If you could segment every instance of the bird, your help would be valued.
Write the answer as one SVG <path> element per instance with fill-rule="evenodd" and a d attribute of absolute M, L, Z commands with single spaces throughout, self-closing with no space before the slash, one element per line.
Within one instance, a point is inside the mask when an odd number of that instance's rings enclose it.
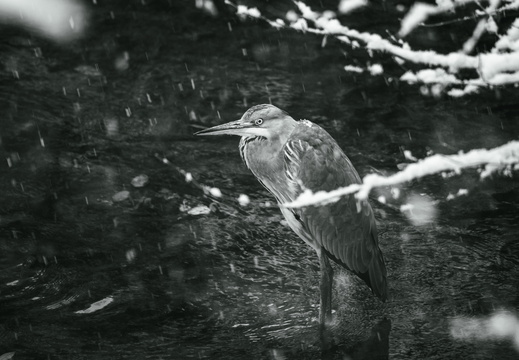
<path fill-rule="evenodd" d="M 330 134 L 320 126 L 308 120 L 297 121 L 286 112 L 271 104 L 261 104 L 250 107 L 240 119 L 196 132 L 195 135 L 234 135 L 241 136 L 239 150 L 244 163 L 257 179 L 276 199 L 280 209 L 290 227 L 302 240 L 316 251 L 320 266 L 320 298 L 319 327 L 322 341 L 329 343 L 326 327 L 331 321 L 333 272 L 330 260 L 353 273 L 365 282 L 376 296 L 385 302 L 388 296 L 387 283 L 387 272 L 383 254 L 379 246 L 377 228 L 373 210 L 368 200 L 358 200 L 352 195 L 346 196 L 335 202 L 323 205 L 298 208 L 287 207 L 282 205 L 294 201 L 301 194 L 308 189 L 314 192 L 335 190 L 340 187 L 361 183 L 360 177 L 350 160 Z"/>

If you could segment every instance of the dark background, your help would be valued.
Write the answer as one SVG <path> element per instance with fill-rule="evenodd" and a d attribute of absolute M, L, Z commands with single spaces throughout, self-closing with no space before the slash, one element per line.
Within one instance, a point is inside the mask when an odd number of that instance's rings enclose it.
<path fill-rule="evenodd" d="M 402 150 L 409 150 L 420 159 L 431 153 L 451 154 L 476 148 L 491 148 L 517 138 L 519 112 L 515 88 L 483 89 L 479 94 L 459 99 L 421 95 L 420 87 L 400 83 L 397 78 L 412 66 L 398 64 L 389 56 L 350 48 L 329 37 L 323 48 L 323 37 L 273 28 L 258 19 L 238 20 L 232 8 L 218 1 L 219 16 L 213 17 L 196 8 L 194 1 L 100 1 L 88 3 L 90 26 L 82 38 L 61 45 L 40 37 L 39 33 L 5 24 L 0 26 L 0 155 L 0 245 L 0 354 L 15 352 L 13 359 L 314 359 L 321 355 L 317 336 L 318 298 L 318 258 L 286 225 L 273 200 L 239 160 L 238 138 L 197 139 L 192 134 L 195 130 L 237 119 L 251 105 L 271 102 L 296 117 L 312 120 L 327 129 L 350 157 L 361 175 L 373 172 L 393 174 L 407 162 Z M 336 268 L 333 333 L 337 346 L 327 357 L 340 359 L 466 359 L 517 359 L 517 350 L 510 340 L 485 339 L 484 329 L 458 329 L 459 319 L 484 319 L 502 308 L 515 314 L 519 305 L 518 177 L 499 175 L 480 181 L 476 169 L 461 173 L 432 176 L 399 186 L 400 196 L 393 199 L 389 188 L 372 193 L 388 270 L 390 300 L 382 305 L 359 280 Z M 347 26 L 384 35 L 397 33 L 401 16 L 393 2 L 373 2 L 364 10 L 340 18 Z M 432 47 L 440 52 L 456 51 L 472 31 L 474 20 L 445 26 L 420 28 L 407 40 L 418 49 Z M 415 224 L 399 211 L 399 206 L 417 198 L 425 203 L 426 224 Z M 272 20 L 296 7 L 290 2 L 249 2 Z M 386 71 L 380 76 L 345 73 L 344 64 L 365 66 L 380 62 Z M 315 10 L 336 9 L 336 1 L 308 1 Z M 200 184 L 221 189 L 223 196 L 217 199 L 203 192 Z M 132 178 L 146 174 L 148 181 L 143 187 L 132 186 Z M 83 312 L 102 299 L 111 303 L 98 311 Z M 468 189 L 468 195 L 446 200 L 460 189 Z M 246 193 L 251 202 L 243 207 L 236 199 Z M 384 194 L 390 202 L 384 205 L 375 200 Z M 191 173 L 196 182 L 185 182 L 185 172 Z M 483 38 L 481 50 L 496 39 Z"/>

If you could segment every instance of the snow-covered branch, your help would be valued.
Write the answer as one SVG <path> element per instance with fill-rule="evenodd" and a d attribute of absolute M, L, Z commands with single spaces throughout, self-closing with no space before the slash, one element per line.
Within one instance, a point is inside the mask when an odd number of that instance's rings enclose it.
<path fill-rule="evenodd" d="M 329 192 L 321 191 L 314 193 L 308 189 L 294 201 L 283 205 L 287 207 L 295 208 L 323 204 L 336 201 L 343 196 L 354 194 L 360 200 L 367 199 L 370 192 L 374 187 L 390 186 L 399 184 L 424 177 L 425 176 L 449 171 L 453 171 L 457 173 L 462 169 L 466 168 L 483 167 L 480 176 L 484 178 L 501 169 L 506 169 L 515 170 L 519 169 L 519 141 L 512 141 L 504 145 L 490 150 L 484 149 L 478 149 L 472 150 L 466 153 L 461 153 L 453 155 L 434 155 L 426 158 L 415 163 L 409 164 L 405 169 L 390 176 L 386 177 L 376 174 L 370 174 L 364 177 L 362 184 L 353 184 L 349 186 L 340 188 Z"/>
<path fill-rule="evenodd" d="M 474 0 L 437 0 L 437 6 L 420 3 L 413 5 L 401 22 L 398 40 L 393 37 L 385 38 L 379 34 L 359 31 L 341 24 L 333 11 L 317 12 L 301 1 L 294 1 L 301 15 L 289 10 L 285 19 L 270 19 L 262 15 L 258 8 L 248 8 L 242 5 L 235 6 L 239 15 L 262 19 L 277 28 L 286 28 L 326 36 L 332 36 L 354 48 L 362 48 L 369 52 L 391 53 L 399 62 L 412 63 L 423 68 L 415 72 L 407 71 L 399 80 L 412 84 L 419 83 L 430 85 L 437 85 L 441 92 L 445 90 L 448 95 L 457 97 L 476 92 L 481 88 L 514 84 L 519 84 L 519 19 L 515 20 L 504 35 L 499 35 L 506 29 L 500 29 L 492 17 L 496 14 L 519 9 L 519 0 L 489 0 L 486 8 L 474 12 L 474 17 L 481 17 L 470 38 L 466 39 L 462 49 L 444 55 L 434 50 L 415 50 L 406 42 L 402 38 L 407 36 L 431 17 L 451 12 L 459 7 L 474 3 L 479 6 L 481 2 Z M 496 35 L 497 40 L 492 49 L 488 52 L 471 55 L 484 32 L 490 32 Z M 352 11 L 366 5 L 361 1 L 348 0 L 340 3 L 339 11 Z M 472 69 L 477 76 L 467 79 L 459 76 L 459 70 Z M 344 70 L 359 72 L 362 68 L 346 65 Z M 382 72 L 372 73 L 367 65 L 365 69 L 373 75 L 378 75 Z"/>
<path fill-rule="evenodd" d="M 0 0 L 0 23 L 6 23 L 18 25 L 34 30 L 46 37 L 58 42 L 65 42 L 77 38 L 84 32 L 87 25 L 87 13 L 86 5 L 81 1 L 71 0 Z"/>
<path fill-rule="evenodd" d="M 519 351 L 519 319 L 513 311 L 499 310 L 488 316 L 469 317 L 461 316 L 455 316 L 450 319 L 450 332 L 453 339 L 472 343 L 488 340 L 506 340 L 511 341 L 517 351 Z"/>

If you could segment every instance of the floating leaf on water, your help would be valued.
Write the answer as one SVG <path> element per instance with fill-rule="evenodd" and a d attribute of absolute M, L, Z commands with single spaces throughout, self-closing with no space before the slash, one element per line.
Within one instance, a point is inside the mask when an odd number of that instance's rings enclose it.
<path fill-rule="evenodd" d="M 4 354 L 0 356 L 0 360 L 9 360 L 13 358 L 15 354 L 15 352 L 10 352 L 8 353 L 4 353 Z"/>
<path fill-rule="evenodd" d="M 129 198 L 130 194 L 130 192 L 125 190 L 117 193 L 112 196 L 112 200 L 115 202 L 120 202 L 125 200 Z"/>
<path fill-rule="evenodd" d="M 203 215 L 208 214 L 211 212 L 210 208 L 204 205 L 200 205 L 195 207 L 194 207 L 187 211 L 189 215 Z"/>
<path fill-rule="evenodd" d="M 119 71 L 124 71 L 128 69 L 129 67 L 130 54 L 126 51 L 125 51 L 117 57 L 114 62 L 114 67 Z"/>
<path fill-rule="evenodd" d="M 135 177 L 131 180 L 131 185 L 138 188 L 138 187 L 142 187 L 146 185 L 148 183 L 149 179 L 147 175 L 143 174 L 142 174 Z"/>
<path fill-rule="evenodd" d="M 74 70 L 85 75 L 95 77 L 104 75 L 98 69 L 92 66 L 86 65 L 78 65 Z"/>
<path fill-rule="evenodd" d="M 94 312 L 100 310 L 108 305 L 114 301 L 113 297 L 108 297 L 106 298 L 98 301 L 91 304 L 90 307 L 84 310 L 80 310 L 75 312 L 77 314 L 85 314 Z"/>
<path fill-rule="evenodd" d="M 129 263 L 133 262 L 135 259 L 137 254 L 136 250 L 132 248 L 126 252 L 126 258 Z"/>
<path fill-rule="evenodd" d="M 105 118 L 103 121 L 104 123 L 107 136 L 114 136 L 118 135 L 119 131 L 119 122 L 117 119 L 113 118 Z"/>

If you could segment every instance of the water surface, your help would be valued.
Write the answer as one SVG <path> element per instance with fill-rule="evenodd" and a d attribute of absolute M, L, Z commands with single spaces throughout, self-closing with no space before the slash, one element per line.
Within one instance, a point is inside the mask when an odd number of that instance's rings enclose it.
<path fill-rule="evenodd" d="M 15 359 L 244 359 L 313 359 L 321 357 L 317 334 L 318 300 L 318 258 L 285 224 L 272 196 L 258 184 L 239 159 L 238 138 L 198 139 L 190 134 L 200 128 L 236 119 L 251 105 L 270 102 L 288 111 L 295 118 L 308 118 L 327 129 L 350 157 L 361 175 L 375 171 L 391 175 L 407 163 L 403 149 L 420 159 L 431 153 L 451 154 L 476 148 L 490 148 L 517 138 L 519 114 L 515 90 L 501 90 L 459 100 L 421 96 L 419 89 L 395 82 L 397 67 L 385 56 L 369 60 L 383 63 L 387 73 L 379 77 L 346 74 L 342 69 L 346 56 L 355 55 L 332 40 L 322 49 L 322 39 L 309 35 L 272 29 L 256 21 L 241 23 L 231 16 L 206 17 L 189 4 L 115 2 L 94 7 L 92 31 L 82 40 L 62 47 L 46 42 L 36 35 L 8 27 L 2 33 L 0 103 L 2 110 L 0 151 L 6 160 L 0 166 L 0 354 L 15 352 Z M 479 338 L 459 325 L 468 319 L 484 319 L 502 309 L 517 314 L 519 275 L 518 176 L 495 176 L 480 182 L 476 169 L 457 174 L 433 176 L 400 186 L 398 190 L 380 189 L 371 194 L 388 269 L 390 300 L 383 305 L 361 282 L 336 266 L 333 333 L 336 346 L 327 358 L 377 359 L 513 359 L 519 356 L 511 341 Z M 414 223 L 398 208 L 413 199 L 423 199 L 428 206 L 427 221 Z M 203 192 L 201 185 L 219 188 L 224 196 L 218 199 Z M 140 175 L 149 177 L 144 187 L 134 187 L 131 180 Z M 388 14 L 378 26 L 395 27 Z M 245 193 L 251 202 L 243 207 L 237 199 Z M 285 11 L 286 4 L 266 9 L 274 13 Z M 462 188 L 469 194 L 448 200 Z M 195 181 L 186 183 L 186 171 Z M 386 205 L 375 200 L 383 194 Z"/>

